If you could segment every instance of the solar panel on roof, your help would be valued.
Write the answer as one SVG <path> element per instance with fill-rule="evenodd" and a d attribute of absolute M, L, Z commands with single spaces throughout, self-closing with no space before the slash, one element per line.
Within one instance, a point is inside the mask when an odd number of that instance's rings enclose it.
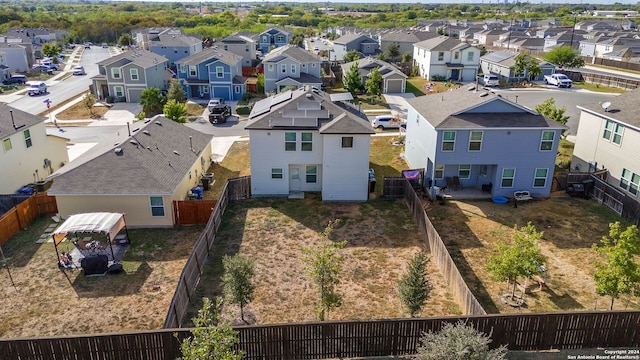
<path fill-rule="evenodd" d="M 353 97 L 351 93 L 349 92 L 344 92 L 346 93 L 342 93 L 330 94 L 330 98 L 332 102 L 340 101 L 344 101 L 353 100 Z"/>
<path fill-rule="evenodd" d="M 318 127 L 318 120 L 315 118 L 275 118 L 271 120 L 271 126 L 276 127 Z"/>
<path fill-rule="evenodd" d="M 270 98 L 259 101 L 255 104 L 251 112 L 251 117 L 254 117 L 269 112 L 269 111 L 271 107 L 271 100 Z"/>
<path fill-rule="evenodd" d="M 277 105 L 281 103 L 291 99 L 293 94 L 291 90 L 289 90 L 285 92 L 280 94 L 273 97 L 271 102 L 271 106 Z"/>

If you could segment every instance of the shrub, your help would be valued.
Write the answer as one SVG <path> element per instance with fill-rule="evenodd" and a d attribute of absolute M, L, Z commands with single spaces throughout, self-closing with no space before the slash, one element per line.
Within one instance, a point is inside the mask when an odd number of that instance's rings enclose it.
<path fill-rule="evenodd" d="M 236 113 L 239 115 L 249 115 L 251 111 L 251 107 L 247 106 L 238 106 L 240 107 L 236 107 Z"/>

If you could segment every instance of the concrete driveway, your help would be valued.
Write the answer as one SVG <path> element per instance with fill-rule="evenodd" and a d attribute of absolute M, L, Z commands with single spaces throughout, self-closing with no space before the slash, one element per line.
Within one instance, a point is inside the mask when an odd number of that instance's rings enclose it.
<path fill-rule="evenodd" d="M 393 114 L 398 113 L 401 118 L 406 119 L 408 110 L 408 105 L 406 99 L 414 98 L 415 97 L 413 93 L 394 93 L 390 94 L 384 94 L 385 99 L 387 102 Z"/>
<path fill-rule="evenodd" d="M 122 125 L 131 124 L 136 118 L 137 114 L 142 111 L 142 106 L 138 103 L 114 103 L 110 109 L 105 113 L 101 119 L 92 122 L 89 126 L 107 126 Z"/>

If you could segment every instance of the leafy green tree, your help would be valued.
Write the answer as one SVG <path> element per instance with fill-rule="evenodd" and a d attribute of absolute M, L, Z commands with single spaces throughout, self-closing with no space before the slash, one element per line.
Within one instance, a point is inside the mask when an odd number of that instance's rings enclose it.
<path fill-rule="evenodd" d="M 289 42 L 289 44 L 295 45 L 301 47 L 303 47 L 304 43 L 304 35 L 302 34 L 296 34 L 292 36 Z"/>
<path fill-rule="evenodd" d="M 578 68 L 584 66 L 585 62 L 580 56 L 579 52 L 575 49 L 569 46 L 559 46 L 543 55 L 545 60 L 554 64 L 561 68 L 569 67 L 572 68 Z"/>
<path fill-rule="evenodd" d="M 96 115 L 95 114 L 93 108 L 94 104 L 96 103 L 96 99 L 94 95 L 90 92 L 88 92 L 83 98 L 83 105 L 87 110 L 92 118 Z"/>
<path fill-rule="evenodd" d="M 362 89 L 362 84 L 361 77 L 359 73 L 359 62 L 354 62 L 351 66 L 348 72 L 343 79 L 343 85 L 354 97 L 356 94 L 356 92 Z"/>
<path fill-rule="evenodd" d="M 500 281 L 506 279 L 513 283 L 511 298 L 515 298 L 516 285 L 518 277 L 528 277 L 544 273 L 543 263 L 547 260 L 541 253 L 538 242 L 543 236 L 544 232 L 537 232 L 535 226 L 530 222 L 525 226 L 520 228 L 514 227 L 513 243 L 509 245 L 501 241 L 497 243 L 498 254 L 489 256 L 487 263 L 487 268 L 491 273 L 494 279 Z"/>
<path fill-rule="evenodd" d="M 118 40 L 117 43 L 119 46 L 129 46 L 134 44 L 135 42 L 131 34 L 129 33 L 125 33 L 121 35 Z"/>
<path fill-rule="evenodd" d="M 524 76 L 525 72 L 528 70 L 529 64 L 528 56 L 523 53 L 519 53 L 515 58 L 515 64 L 513 68 L 514 72 L 514 73 L 517 77 L 521 77 Z"/>
<path fill-rule="evenodd" d="M 489 345 L 492 341 L 489 336 L 460 321 L 455 324 L 449 323 L 445 323 L 441 331 L 437 333 L 431 331 L 422 334 L 419 345 L 417 349 L 417 353 L 413 358 L 417 360 L 436 360 L 445 359 L 468 360 L 501 360 L 506 359 L 507 351 L 506 345 L 489 351 Z"/>
<path fill-rule="evenodd" d="M 535 58 L 531 58 L 529 62 L 528 72 L 529 76 L 529 80 L 532 80 L 536 78 L 542 74 L 542 70 L 540 66 L 540 62 L 539 60 Z"/>
<path fill-rule="evenodd" d="M 179 81 L 175 80 L 173 80 L 170 85 L 167 95 L 167 100 L 175 100 L 180 103 L 185 103 L 187 99 L 186 94 L 184 90 Z"/>
<path fill-rule="evenodd" d="M 623 294 L 637 293 L 640 288 L 640 265 L 636 258 L 640 253 L 640 239 L 637 226 L 633 225 L 628 227 L 623 231 L 620 222 L 609 224 L 609 236 L 603 236 L 601 241 L 602 247 L 595 244 L 592 247 L 599 255 L 605 258 L 605 262 L 595 262 L 596 271 L 593 276 L 596 284 L 596 294 L 603 296 L 611 296 L 610 310 L 613 310 L 614 300 L 618 298 Z"/>
<path fill-rule="evenodd" d="M 361 59 L 357 51 L 355 50 L 350 50 L 344 55 L 343 62 L 346 63 Z"/>
<path fill-rule="evenodd" d="M 261 73 L 257 75 L 257 85 L 256 85 L 258 94 L 259 93 L 264 93 L 265 88 L 265 84 L 264 75 L 265 74 Z"/>
<path fill-rule="evenodd" d="M 58 55 L 62 50 L 62 49 L 59 45 L 52 43 L 44 43 L 42 47 L 42 53 L 47 57 L 51 57 L 55 59 L 57 59 Z"/>
<path fill-rule="evenodd" d="M 554 98 L 549 98 L 542 103 L 537 105 L 534 110 L 540 114 L 557 122 L 565 126 L 569 119 L 569 115 L 565 115 L 566 108 L 558 108 L 555 106 L 555 102 Z M 561 132 L 561 136 L 565 137 L 566 128 Z"/>
<path fill-rule="evenodd" d="M 407 271 L 400 280 L 399 289 L 400 298 L 407 309 L 411 317 L 414 317 L 421 309 L 424 303 L 428 297 L 431 289 L 428 279 L 426 277 L 426 269 L 429 259 L 423 250 L 412 258 L 408 266 Z"/>
<path fill-rule="evenodd" d="M 164 96 L 161 93 L 159 89 L 155 88 L 146 88 L 141 94 L 140 103 L 143 107 L 143 111 L 147 117 L 151 117 L 157 114 L 162 113 L 164 104 L 166 100 Z"/>
<path fill-rule="evenodd" d="M 306 270 L 308 275 L 318 288 L 320 299 L 319 304 L 315 307 L 319 321 L 323 321 L 327 318 L 330 311 L 342 305 L 342 295 L 336 292 L 335 286 L 340 282 L 338 276 L 344 262 L 344 257 L 338 252 L 345 247 L 347 243 L 346 241 L 336 242 L 329 240 L 329 235 L 332 229 L 332 223 L 320 234 L 324 237 L 324 244 L 314 248 L 302 248 L 305 255 L 302 260 L 306 266 Z"/>
<path fill-rule="evenodd" d="M 178 102 L 174 99 L 167 102 L 163 109 L 164 115 L 167 118 L 179 123 L 186 123 L 188 113 L 186 107 L 183 103 Z"/>
<path fill-rule="evenodd" d="M 236 255 L 232 257 L 224 256 L 223 260 L 224 273 L 223 278 L 224 292 L 228 301 L 233 304 L 239 305 L 240 309 L 241 318 L 244 322 L 244 307 L 254 299 L 255 286 L 252 281 L 254 274 L 254 266 L 252 261 Z"/>
<path fill-rule="evenodd" d="M 382 94 L 381 85 L 383 81 L 382 75 L 380 73 L 377 67 L 370 71 L 369 77 L 365 80 L 365 86 L 367 93 L 377 98 Z"/>
<path fill-rule="evenodd" d="M 386 48 L 384 52 L 385 58 L 388 59 L 392 59 L 392 60 L 397 58 L 400 56 L 399 47 L 398 45 L 394 43 L 390 43 Z"/>
<path fill-rule="evenodd" d="M 177 360 L 240 360 L 244 355 L 243 351 L 236 352 L 232 349 L 239 341 L 238 334 L 221 315 L 222 300 L 216 297 L 214 305 L 209 298 L 203 298 L 203 306 L 199 311 L 197 317 L 191 318 L 194 324 L 194 328 L 191 332 L 192 336 L 186 339 L 180 345 L 182 357 Z"/>
<path fill-rule="evenodd" d="M 410 52 L 406 52 L 402 55 L 402 59 L 400 60 L 404 63 L 407 63 L 412 61 L 412 54 Z"/>

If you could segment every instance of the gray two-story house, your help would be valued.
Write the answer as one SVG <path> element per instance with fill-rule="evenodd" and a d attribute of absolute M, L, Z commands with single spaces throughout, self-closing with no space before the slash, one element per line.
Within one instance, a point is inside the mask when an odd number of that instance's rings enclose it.
<path fill-rule="evenodd" d="M 240 100 L 246 89 L 246 78 L 242 76 L 242 57 L 222 49 L 216 46 L 206 49 L 201 52 L 177 61 L 178 70 L 178 78 L 190 99 L 196 97 L 204 99 L 215 98 L 222 98 L 226 100 Z"/>
<path fill-rule="evenodd" d="M 344 57 L 350 50 L 356 50 L 361 58 L 371 55 L 374 55 L 380 52 L 380 46 L 378 41 L 369 36 L 352 33 L 344 35 L 333 41 L 333 49 L 330 50 L 329 59 L 335 61 L 343 61 Z"/>
<path fill-rule="evenodd" d="M 267 54 L 274 48 L 278 48 L 284 46 L 288 44 L 293 33 L 289 30 L 278 28 L 271 28 L 259 34 L 258 41 L 258 48 L 263 54 Z"/>
<path fill-rule="evenodd" d="M 256 60 L 256 44 L 255 40 L 248 36 L 237 33 L 228 36 L 219 41 L 218 46 L 223 48 L 224 50 L 242 57 L 242 67 L 253 67 L 253 61 Z"/>
<path fill-rule="evenodd" d="M 286 88 L 297 88 L 304 85 L 314 86 L 320 88 L 322 84 L 320 67 L 321 59 L 316 55 L 294 45 L 289 45 L 272 50 L 263 60 L 264 74 L 264 89 L 265 93 L 278 92 Z"/>
<path fill-rule="evenodd" d="M 111 99 L 121 102 L 139 102 L 141 93 L 148 88 L 157 88 L 161 90 L 167 90 L 170 84 L 171 76 L 168 66 L 168 59 L 163 56 L 141 49 L 127 51 L 98 63 L 99 74 L 92 78 L 94 94 L 98 100 L 106 100 Z"/>
<path fill-rule="evenodd" d="M 451 178 L 458 177 L 463 187 L 489 190 L 493 195 L 512 196 L 515 191 L 527 190 L 534 196 L 547 197 L 550 192 L 556 156 L 562 130 L 566 127 L 529 109 L 490 92 L 464 87 L 453 91 L 415 98 L 408 100 L 408 108 L 405 156 L 410 168 L 425 168 L 425 185 L 446 186 Z"/>
<path fill-rule="evenodd" d="M 166 57 L 169 62 L 169 67 L 173 68 L 177 60 L 184 58 L 202 51 L 202 41 L 196 37 L 184 34 L 181 29 L 171 28 L 150 28 L 135 31 L 133 36 L 138 47 Z"/>

